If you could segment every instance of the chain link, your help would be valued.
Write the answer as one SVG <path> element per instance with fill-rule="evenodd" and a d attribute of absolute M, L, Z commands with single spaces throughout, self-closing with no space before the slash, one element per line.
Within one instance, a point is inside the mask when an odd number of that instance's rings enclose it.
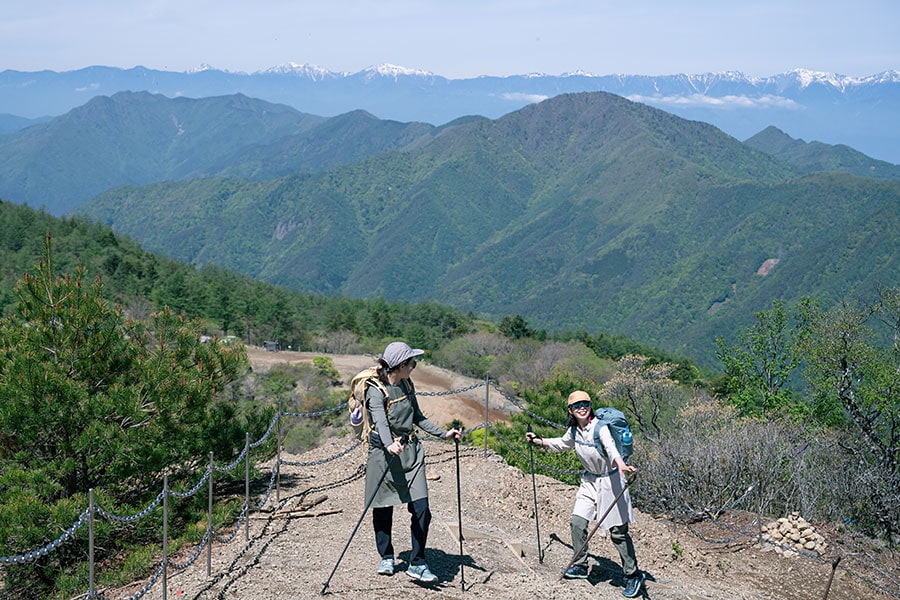
<path fill-rule="evenodd" d="M 177 492 L 170 490 L 169 493 L 172 497 L 179 498 L 187 498 L 196 494 L 209 478 L 212 472 L 211 468 L 208 465 L 203 476 L 193 488 L 186 492 Z"/>
<path fill-rule="evenodd" d="M 254 505 L 257 510 L 261 509 L 267 504 L 277 478 L 277 475 L 279 471 L 277 463 L 272 470 L 266 492 L 261 502 L 258 503 L 254 502 Z"/>
<path fill-rule="evenodd" d="M 492 381 L 492 385 L 505 399 L 511 403 L 522 412 L 529 415 L 534 419 L 543 423 L 546 425 L 559 429 L 565 429 L 566 425 L 549 420 L 531 411 L 525 407 L 520 400 L 513 396 L 508 394 Z"/>
<path fill-rule="evenodd" d="M 208 528 L 200 543 L 186 563 L 178 563 L 170 560 L 167 564 L 175 570 L 178 571 L 184 570 L 191 566 L 201 554 L 203 550 L 209 542 L 210 538 L 210 532 Z"/>
<path fill-rule="evenodd" d="M 248 448 L 245 446 L 240 454 L 236 458 L 233 462 L 228 465 L 224 467 L 214 466 L 215 471 L 220 472 L 227 472 L 232 470 L 240 465 L 248 451 Z"/>
<path fill-rule="evenodd" d="M 459 394 L 476 389 L 485 385 L 484 381 L 472 384 L 466 387 L 451 390 L 436 392 L 428 392 L 416 390 L 416 396 L 443 396 Z"/>
<path fill-rule="evenodd" d="M 59 537 L 45 546 L 41 548 L 20 555 L 9 557 L 0 557 L 0 564 L 23 564 L 44 556 L 57 548 L 63 543 L 73 537 L 77 531 L 88 521 L 90 510 L 86 509 L 79 516 L 75 523 L 71 526 Z"/>
<path fill-rule="evenodd" d="M 247 503 L 243 502 L 242 509 L 232 532 L 229 536 L 223 537 L 216 534 L 215 536 L 215 540 L 220 543 L 227 544 L 234 540 L 238 533 L 243 522 L 247 515 L 248 509 Z"/>
<path fill-rule="evenodd" d="M 282 412 L 281 414 L 285 416 L 298 417 L 315 417 L 339 411 L 348 407 L 348 401 L 334 407 L 313 412 Z"/>
<path fill-rule="evenodd" d="M 94 508 L 97 514 L 105 518 L 115 521 L 128 523 L 139 520 L 148 514 L 161 503 L 165 495 L 165 491 L 161 491 L 157 496 L 154 501 L 141 511 L 140 512 L 130 516 L 119 516 L 108 512 L 98 505 Z"/>
<path fill-rule="evenodd" d="M 274 430 L 279 420 L 280 420 L 281 414 L 276 413 L 276 414 L 271 421 L 269 426 L 267 430 L 261 438 L 255 442 L 249 444 L 249 448 L 255 448 L 263 444 L 270 436 Z"/>
<path fill-rule="evenodd" d="M 138 592 L 123 600 L 138 600 L 141 598 L 152 588 L 162 575 L 164 569 L 164 565 L 160 564 L 145 586 L 141 588 Z M 100 600 L 111 600 L 102 594 L 95 594 L 94 597 Z"/>

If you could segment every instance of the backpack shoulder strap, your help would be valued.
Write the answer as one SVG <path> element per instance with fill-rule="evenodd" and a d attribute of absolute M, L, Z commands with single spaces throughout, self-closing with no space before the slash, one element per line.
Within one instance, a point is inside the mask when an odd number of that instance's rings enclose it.
<path fill-rule="evenodd" d="M 389 393 L 386 386 L 384 384 L 377 376 L 371 376 L 366 378 L 365 382 L 366 388 L 370 387 L 374 387 L 379 390 L 382 394 L 384 398 L 385 406 L 388 403 Z"/>
<path fill-rule="evenodd" d="M 607 453 L 600 438 L 600 432 L 603 427 L 608 426 L 609 422 L 604 408 L 600 408 L 595 411 L 594 427 L 593 432 L 594 445 L 597 450 L 602 456 L 607 457 Z"/>

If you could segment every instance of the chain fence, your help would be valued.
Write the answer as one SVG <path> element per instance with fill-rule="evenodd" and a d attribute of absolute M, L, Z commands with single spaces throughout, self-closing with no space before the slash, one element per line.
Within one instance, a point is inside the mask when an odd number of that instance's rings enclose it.
<path fill-rule="evenodd" d="M 79 515 L 73 524 L 54 540 L 42 547 L 14 556 L 0 556 L 0 566 L 27 564 L 52 552 L 75 537 L 76 533 L 84 527 L 88 528 L 88 554 L 90 579 L 87 592 L 75 598 L 112 600 L 96 589 L 94 574 L 93 524 L 99 518 L 127 524 L 143 519 L 162 506 L 162 559 L 146 583 L 133 595 L 115 600 L 139 600 L 159 582 L 162 586 L 162 599 L 168 598 L 166 581 L 169 571 L 183 571 L 195 563 L 207 551 L 207 577 L 211 576 L 211 558 L 214 544 L 228 545 L 237 539 L 243 526 L 245 542 L 249 541 L 250 510 L 263 510 L 269 502 L 274 489 L 278 503 L 281 466 L 314 467 L 342 458 L 357 449 L 362 442 L 354 439 L 348 447 L 329 456 L 312 461 L 292 461 L 281 458 L 281 439 L 277 439 L 275 460 L 271 467 L 269 480 L 260 500 L 250 499 L 250 454 L 276 434 L 280 436 L 280 420 L 286 418 L 313 418 L 347 409 L 347 402 L 337 406 L 314 412 L 277 412 L 263 436 L 251 443 L 247 434 L 242 452 L 228 465 L 216 465 L 210 452 L 208 465 L 196 483 L 187 492 L 175 492 L 169 488 L 167 474 L 163 478 L 163 488 L 149 504 L 138 512 L 130 515 L 118 515 L 94 502 L 94 489 L 89 491 L 89 505 Z M 485 458 L 489 433 L 495 443 L 546 473 L 569 478 L 580 475 L 582 470 L 565 470 L 533 459 L 520 449 L 520 445 L 508 440 L 489 419 L 490 390 L 494 390 L 519 412 L 551 428 L 566 430 L 566 425 L 549 420 L 529 410 L 522 400 L 506 392 L 489 378 L 466 387 L 438 392 L 417 391 L 418 396 L 440 396 L 461 394 L 485 386 L 485 420 L 461 432 L 465 435 L 483 430 Z M 752 486 L 729 506 L 756 517 L 739 526 L 711 516 L 700 517 L 683 507 L 673 507 L 673 519 L 677 524 L 679 514 L 683 514 L 684 530 L 708 544 L 726 546 L 739 542 L 761 543 L 760 516 L 753 506 Z M 184 500 L 195 495 L 205 486 L 208 491 L 208 523 L 201 540 L 183 563 L 170 560 L 167 553 L 168 535 L 168 499 Z M 767 540 L 766 545 L 803 558 L 836 566 L 840 562 L 843 571 L 892 598 L 900 598 L 900 580 L 898 574 L 879 569 L 879 558 L 863 552 L 852 552 L 833 562 L 815 552 L 805 551 Z M 244 463 L 244 498 L 240 512 L 227 535 L 220 535 L 214 531 L 212 523 L 214 496 L 214 474 L 232 472 Z M 366 466 L 362 463 L 355 472 L 337 481 L 321 484 L 305 491 L 303 495 L 346 485 L 364 476 Z M 879 575 L 878 581 L 862 576 L 861 570 Z M 713 536 L 707 531 L 711 529 L 726 532 L 725 537 Z M 475 447 L 465 454 L 474 455 Z"/>

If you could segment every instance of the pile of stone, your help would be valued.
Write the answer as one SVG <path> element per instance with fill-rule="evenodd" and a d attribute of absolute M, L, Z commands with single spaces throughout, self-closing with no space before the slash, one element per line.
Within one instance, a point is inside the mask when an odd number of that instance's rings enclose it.
<path fill-rule="evenodd" d="M 823 536 L 815 531 L 812 525 L 796 512 L 764 525 L 760 528 L 762 533 L 760 547 L 764 550 L 770 550 L 787 557 L 794 557 L 802 553 L 814 553 L 820 556 L 824 554 L 827 548 L 827 544 Z"/>

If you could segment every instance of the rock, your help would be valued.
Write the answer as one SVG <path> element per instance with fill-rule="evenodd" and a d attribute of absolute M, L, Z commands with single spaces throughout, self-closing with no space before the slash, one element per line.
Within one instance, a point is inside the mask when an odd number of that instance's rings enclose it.
<path fill-rule="evenodd" d="M 787 557 L 795 557 L 799 551 L 804 552 L 811 552 L 820 555 L 824 554 L 827 544 L 822 536 L 816 532 L 813 526 L 796 512 L 787 517 L 783 517 L 761 526 L 761 541 L 776 545 L 776 551 L 781 555 Z"/>

